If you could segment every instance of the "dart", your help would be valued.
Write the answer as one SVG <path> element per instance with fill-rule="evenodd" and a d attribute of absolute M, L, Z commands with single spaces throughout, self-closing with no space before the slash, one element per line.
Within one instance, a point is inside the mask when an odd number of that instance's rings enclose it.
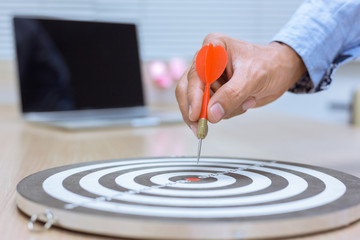
<path fill-rule="evenodd" d="M 210 43 L 209 45 L 204 45 L 200 50 L 196 58 L 196 70 L 199 77 L 205 84 L 204 95 L 203 94 L 202 106 L 200 116 L 198 123 L 197 136 L 199 140 L 198 147 L 197 163 L 199 163 L 202 141 L 207 135 L 208 130 L 207 121 L 207 110 L 209 101 L 210 93 L 210 85 L 220 77 L 224 71 L 227 63 L 227 54 L 225 49 L 221 46 L 214 46 Z"/>

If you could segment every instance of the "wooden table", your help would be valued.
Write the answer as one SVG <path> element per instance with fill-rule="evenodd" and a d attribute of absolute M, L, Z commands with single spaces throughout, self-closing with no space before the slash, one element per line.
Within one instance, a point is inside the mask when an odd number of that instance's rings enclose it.
<path fill-rule="evenodd" d="M 15 202 L 16 185 L 23 177 L 36 172 L 53 167 L 74 163 L 107 159 L 165 156 L 195 156 L 197 149 L 197 140 L 185 124 L 164 125 L 156 127 L 138 128 L 112 128 L 73 132 L 67 132 L 56 129 L 27 124 L 22 121 L 14 106 L 0 106 L 0 181 L 1 185 L 0 204 L 1 213 L 0 218 L 0 227 L 1 239 L 109 239 L 105 237 L 95 236 L 54 228 L 42 233 L 29 232 L 26 225 L 29 218 L 17 210 Z M 252 110 L 245 114 L 231 120 L 227 120 L 215 125 L 211 125 L 208 137 L 203 143 L 203 156 L 245 157 L 297 162 L 332 168 L 355 175 L 360 177 L 360 129 L 343 125 L 333 125 L 296 118 L 271 112 L 265 109 Z M 293 239 L 306 240 L 319 240 L 360 239 L 360 221 L 344 228 L 320 234 Z"/>

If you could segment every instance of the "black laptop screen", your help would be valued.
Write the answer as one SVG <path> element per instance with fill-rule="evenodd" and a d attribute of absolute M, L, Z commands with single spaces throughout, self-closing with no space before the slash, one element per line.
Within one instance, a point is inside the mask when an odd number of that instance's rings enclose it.
<path fill-rule="evenodd" d="M 96 109 L 104 109 L 143 106 L 144 103 L 136 29 L 134 24 L 107 23 L 63 20 L 40 19 L 15 17 L 14 22 L 19 81 L 22 108 L 23 112 L 39 112 Z"/>

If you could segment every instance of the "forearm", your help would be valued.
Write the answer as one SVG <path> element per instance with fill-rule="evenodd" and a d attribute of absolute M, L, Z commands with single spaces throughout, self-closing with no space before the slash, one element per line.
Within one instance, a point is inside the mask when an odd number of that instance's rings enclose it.
<path fill-rule="evenodd" d="M 354 58 L 360 54 L 360 2 L 355 0 L 346 1 L 334 0 L 331 1 L 320 0 L 316 1 L 306 1 L 297 11 L 291 19 L 277 35 L 273 39 L 273 41 L 283 42 L 295 50 L 302 59 L 309 74 L 303 76 L 303 83 L 298 83 L 298 88 L 303 86 L 303 89 L 297 89 L 297 91 L 310 92 L 319 91 L 324 89 L 330 84 L 333 71 L 338 65 Z M 304 84 L 306 78 L 313 80 L 308 84 Z"/>

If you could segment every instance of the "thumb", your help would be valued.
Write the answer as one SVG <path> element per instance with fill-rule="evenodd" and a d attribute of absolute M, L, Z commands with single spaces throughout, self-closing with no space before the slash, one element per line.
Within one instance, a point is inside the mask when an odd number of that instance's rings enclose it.
<path fill-rule="evenodd" d="M 216 123 L 225 118 L 229 118 L 236 115 L 241 114 L 247 110 L 243 107 L 243 103 L 248 100 L 251 86 L 251 84 L 245 84 L 246 80 L 242 78 L 239 71 L 235 71 L 231 79 L 219 88 L 210 99 L 208 109 L 208 120 L 212 123 Z"/>

